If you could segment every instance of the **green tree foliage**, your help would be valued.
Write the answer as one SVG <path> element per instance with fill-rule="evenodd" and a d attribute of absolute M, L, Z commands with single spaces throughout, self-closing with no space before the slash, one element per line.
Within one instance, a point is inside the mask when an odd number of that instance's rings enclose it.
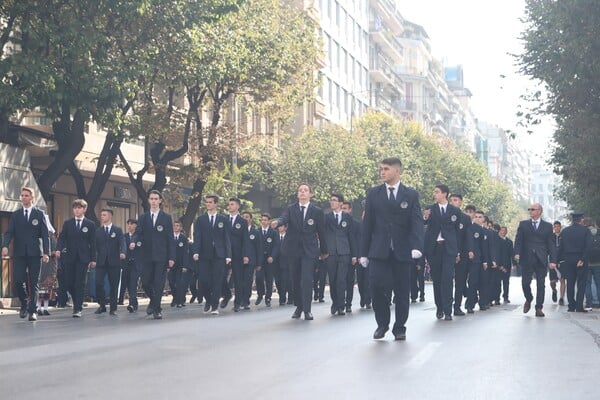
<path fill-rule="evenodd" d="M 600 185 L 600 134 L 600 40 L 600 8 L 595 0 L 527 0 L 525 21 L 526 28 L 523 34 L 524 52 L 518 57 L 522 72 L 541 82 L 544 89 L 530 96 L 535 105 L 530 113 L 523 115 L 528 122 L 537 123 L 540 115 L 545 114 L 554 118 L 556 125 L 554 136 L 555 145 L 551 160 L 557 173 L 562 176 L 566 187 L 560 192 L 573 208 L 582 209 L 590 215 L 600 216 L 600 193 L 597 189 Z"/>

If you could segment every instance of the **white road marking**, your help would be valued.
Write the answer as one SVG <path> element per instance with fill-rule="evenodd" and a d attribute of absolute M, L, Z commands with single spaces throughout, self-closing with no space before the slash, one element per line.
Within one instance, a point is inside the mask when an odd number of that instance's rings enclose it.
<path fill-rule="evenodd" d="M 440 347 L 442 343 L 440 342 L 430 342 L 417 354 L 407 363 L 407 367 L 412 368 L 419 368 L 429 360 L 434 354 L 438 347 Z"/>

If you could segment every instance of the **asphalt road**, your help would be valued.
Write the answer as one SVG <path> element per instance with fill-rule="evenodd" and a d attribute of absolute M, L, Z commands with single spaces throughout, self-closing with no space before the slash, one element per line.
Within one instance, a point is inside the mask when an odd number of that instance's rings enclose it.
<path fill-rule="evenodd" d="M 412 305 L 407 328 L 407 342 L 395 342 L 391 333 L 378 342 L 372 339 L 375 324 L 372 312 L 355 308 L 351 315 L 330 316 L 330 302 L 313 305 L 314 321 L 292 320 L 293 307 L 275 305 L 270 309 L 260 306 L 237 314 L 229 309 L 217 316 L 205 315 L 197 303 L 178 310 L 166 306 L 161 321 L 146 319 L 143 312 L 131 315 L 121 306 L 117 317 L 93 315 L 94 306 L 85 309 L 83 319 L 71 319 L 70 310 L 58 310 L 32 324 L 11 314 L 0 316 L 0 391 L 2 399 L 233 399 L 487 399 L 599 399 L 597 376 L 600 366 L 600 311 L 583 314 L 567 313 L 566 308 L 546 303 L 546 318 L 535 318 L 533 310 L 524 316 L 521 307 L 523 300 L 518 280 L 513 280 L 511 303 L 449 321 L 436 321 L 430 284 L 425 302 Z"/>

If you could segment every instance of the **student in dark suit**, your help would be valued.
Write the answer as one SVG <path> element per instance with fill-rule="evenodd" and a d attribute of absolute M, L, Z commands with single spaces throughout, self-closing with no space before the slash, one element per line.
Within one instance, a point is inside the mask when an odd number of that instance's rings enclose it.
<path fill-rule="evenodd" d="M 507 237 L 507 227 L 504 226 L 500 228 L 499 233 L 500 241 L 498 257 L 498 263 L 500 271 L 501 271 L 502 295 L 504 303 L 510 303 L 509 296 L 509 285 L 513 262 L 512 261 L 512 256 L 514 248 L 512 240 Z"/>
<path fill-rule="evenodd" d="M 468 260 L 468 255 L 469 241 L 472 237 L 469 233 L 469 228 L 472 222 L 470 217 L 462 211 L 459 222 L 459 241 L 460 245 L 458 262 L 455 264 L 454 283 L 455 281 L 454 295 L 454 315 L 465 315 L 461 308 L 463 299 L 463 297 L 466 298 L 467 292 Z M 454 193 L 450 197 L 450 201 L 452 205 L 459 209 L 462 207 L 463 198 L 461 194 Z"/>
<path fill-rule="evenodd" d="M 552 292 L 552 300 L 555 304 L 558 300 L 559 305 L 564 305 L 564 300 L 566 289 L 566 282 L 565 277 L 561 270 L 561 267 L 564 260 L 560 257 L 557 261 L 557 268 L 549 270 L 549 275 L 550 285 Z M 561 237 L 562 225 L 560 221 L 554 221 L 553 225 L 554 239 L 555 246 L 558 252 L 560 245 Z M 560 282 L 560 298 L 558 298 L 557 286 L 557 282 Z M 561 273 L 560 279 L 559 277 L 558 273 Z"/>
<path fill-rule="evenodd" d="M 198 217 L 194 224 L 193 257 L 194 261 L 199 261 L 199 273 L 206 291 L 206 303 L 204 309 L 205 314 L 209 312 L 214 315 L 219 315 L 218 308 L 226 266 L 231 263 L 232 254 L 230 237 L 228 228 L 229 220 L 226 216 L 217 213 L 218 201 L 218 196 L 210 195 L 205 197 L 204 201 L 207 212 Z"/>
<path fill-rule="evenodd" d="M 369 281 L 369 269 L 361 266 L 357 259 L 354 264 L 350 265 L 349 270 L 346 291 L 346 313 L 351 312 L 355 281 L 357 283 L 360 300 L 360 307 L 363 308 L 371 309 L 371 305 L 372 299 Z M 362 217 L 361 220 L 353 218 L 354 228 L 353 230 L 356 236 L 356 241 L 360 254 L 360 249 L 362 226 Z M 345 200 L 342 204 L 342 211 L 352 215 L 352 204 Z"/>
<path fill-rule="evenodd" d="M 4 235 L 2 246 L 2 257 L 8 257 L 8 245 L 13 241 L 14 270 L 13 275 L 16 292 L 21 304 L 19 316 L 24 319 L 29 313 L 29 321 L 37 321 L 36 305 L 39 295 L 39 282 L 41 262 L 47 263 L 49 259 L 49 242 L 48 229 L 43 211 L 33 206 L 34 190 L 28 187 L 22 187 L 20 197 L 22 206 L 11 215 L 8 228 Z M 26 292 L 29 287 L 29 293 Z"/>
<path fill-rule="evenodd" d="M 276 228 L 282 225 L 288 225 L 286 236 L 287 244 L 287 252 L 290 264 L 294 289 L 294 302 L 297 307 L 291 318 L 298 319 L 304 311 L 305 320 L 314 320 L 311 310 L 313 276 L 319 258 L 323 260 L 327 258 L 327 247 L 324 238 L 324 215 L 322 210 L 310 202 L 312 195 L 310 187 L 306 184 L 301 184 L 297 191 L 298 202 L 289 206 L 277 220 L 272 222 L 272 227 Z"/>
<path fill-rule="evenodd" d="M 112 224 L 113 211 L 110 209 L 102 209 L 100 213 L 101 226 L 96 229 L 95 237 L 97 254 L 96 261 L 96 297 L 99 307 L 95 312 L 97 315 L 106 312 L 106 295 L 104 292 L 104 281 L 107 274 L 110 288 L 110 315 L 116 315 L 118 294 L 121 272 L 121 266 L 122 262 L 126 257 L 126 244 L 122 229 Z"/>
<path fill-rule="evenodd" d="M 530 310 L 533 299 L 531 288 L 531 282 L 533 274 L 535 272 L 537 285 L 536 300 L 535 308 L 537 317 L 543 317 L 545 316 L 542 310 L 544 301 L 545 291 L 545 278 L 548 266 L 552 269 L 556 268 L 557 252 L 554 244 L 552 226 L 551 224 L 541 219 L 543 209 L 539 203 L 535 203 L 528 208 L 531 219 L 520 221 L 516 235 L 514 249 L 514 259 L 521 264 L 522 270 L 522 286 L 526 301 L 523 308 L 523 312 L 526 313 Z"/>
<path fill-rule="evenodd" d="M 172 307 L 182 308 L 185 304 L 185 297 L 188 285 L 188 274 L 189 268 L 188 264 L 189 260 L 189 244 L 187 236 L 182 233 L 182 227 L 181 222 L 175 221 L 173 224 L 175 247 L 175 265 L 168 271 L 167 276 L 172 296 L 171 308 Z"/>
<path fill-rule="evenodd" d="M 437 308 L 436 315 L 438 319 L 452 320 L 453 288 L 453 280 L 455 265 L 460 259 L 459 239 L 461 236 L 460 223 L 462 212 L 448 202 L 449 189 L 445 184 L 440 184 L 435 187 L 433 194 L 435 204 L 428 207 L 423 214 L 427 229 L 425 233 L 425 255 L 430 264 L 434 290 L 435 303 Z M 457 315 L 464 315 L 463 311 L 457 310 Z"/>
<path fill-rule="evenodd" d="M 366 198 L 361 250 L 361 266 L 369 266 L 374 308 L 377 327 L 372 338 L 381 340 L 390 327 L 390 306 L 392 299 L 392 291 L 394 292 L 395 312 L 395 321 L 392 331 L 396 340 L 406 340 L 406 323 L 409 311 L 410 269 L 414 259 L 420 258 L 423 254 L 423 222 L 419 202 L 419 195 L 414 189 L 404 186 L 400 181 L 402 164 L 398 158 L 387 158 L 380 163 L 380 176 L 384 183 L 369 190 Z"/>
<path fill-rule="evenodd" d="M 139 217 L 136 232 L 136 242 L 141 241 L 141 251 L 143 264 L 142 275 L 142 286 L 150 301 L 149 305 L 146 311 L 147 315 L 153 315 L 153 319 L 162 319 L 161 301 L 165 284 L 167 270 L 173 267 L 175 262 L 175 247 L 172 216 L 159 209 L 162 201 L 162 194 L 156 190 L 151 190 L 148 194 L 148 199 L 150 210 Z"/>
<path fill-rule="evenodd" d="M 291 282 L 290 271 L 289 258 L 287 254 L 288 243 L 286 235 L 287 225 L 282 225 L 277 229 L 277 233 L 272 253 L 274 267 L 274 272 L 279 299 L 279 305 L 292 304 L 293 300 L 293 290 Z"/>
<path fill-rule="evenodd" d="M 468 229 L 470 237 L 468 244 L 468 283 L 467 298 L 465 305 L 469 314 L 474 313 L 474 307 L 479 301 L 480 309 L 483 307 L 480 301 L 481 286 L 480 282 L 483 271 L 488 268 L 488 255 L 489 247 L 487 242 L 488 238 L 483 226 L 484 222 L 484 212 L 477 210 L 474 205 L 469 205 L 464 209 L 472 220 L 472 222 Z"/>
<path fill-rule="evenodd" d="M 82 199 L 78 199 L 72 202 L 72 208 L 74 217 L 65 221 L 59 236 L 57 247 L 58 249 L 55 254 L 57 258 L 61 258 L 64 270 L 67 289 L 71 294 L 73 301 L 73 317 L 80 318 L 82 314 L 85 280 L 88 268 L 93 268 L 96 264 L 96 242 L 95 238 L 96 226 L 93 221 L 85 218 L 85 213 L 87 209 L 87 202 Z"/>
<path fill-rule="evenodd" d="M 248 227 L 246 222 L 239 213 L 241 204 L 241 200 L 237 198 L 230 198 L 227 207 L 229 213 L 227 226 L 231 245 L 232 259 L 230 268 L 232 273 L 233 283 L 235 290 L 234 311 L 239 311 L 245 302 L 244 281 L 244 265 L 243 260 L 244 256 L 243 252 L 248 235 Z M 223 301 L 221 303 L 221 308 L 225 308 L 232 295 L 227 278 L 229 274 L 225 274 L 222 290 Z"/>
<path fill-rule="evenodd" d="M 261 295 L 264 294 L 265 298 L 265 306 L 270 307 L 271 305 L 275 268 L 274 264 L 273 249 L 275 245 L 275 241 L 277 236 L 277 232 L 269 226 L 272 217 L 266 213 L 262 213 L 260 220 L 261 225 L 260 230 L 260 235 L 262 242 L 263 255 L 262 256 L 263 261 L 261 270 L 256 272 L 256 276 L 255 278 L 258 297 L 256 301 L 256 305 L 260 305 Z"/>
<path fill-rule="evenodd" d="M 138 306 L 137 294 L 139 279 L 141 275 L 142 268 L 141 255 L 140 253 L 142 244 L 141 241 L 136 241 L 135 234 L 137 226 L 137 219 L 127 219 L 127 232 L 124 236 L 127 250 L 126 255 L 126 260 L 122 277 L 121 283 L 123 299 L 125 289 L 127 290 L 129 299 L 127 310 L 131 313 L 137 312 Z"/>
<path fill-rule="evenodd" d="M 329 277 L 330 293 L 332 301 L 331 314 L 345 315 L 346 305 L 346 293 L 348 268 L 353 265 L 352 262 L 356 263 L 359 251 L 358 250 L 357 236 L 354 230 L 355 226 L 352 216 L 342 211 L 341 206 L 344 199 L 341 194 L 333 193 L 330 197 L 330 201 L 331 211 L 325 215 L 325 234 L 324 239 L 326 242 L 329 256 L 325 261 L 327 272 Z"/>
<path fill-rule="evenodd" d="M 589 229 L 583 225 L 583 220 L 584 214 L 580 212 L 571 212 L 572 221 L 572 225 L 564 229 L 561 234 L 562 238 L 559 249 L 559 259 L 564 260 L 563 271 L 566 276 L 568 305 L 568 311 L 587 312 L 584 308 L 584 297 L 586 289 L 588 270 L 588 262 L 592 245 L 592 235 Z M 575 295 L 575 287 L 577 287 L 577 295 Z"/>
<path fill-rule="evenodd" d="M 493 224 L 488 217 L 484 215 L 484 222 L 482 226 L 487 240 L 487 256 L 486 264 L 481 272 L 479 287 L 480 297 L 479 302 L 480 310 L 485 311 L 491 306 L 494 293 L 494 279 L 497 268 L 497 245 L 500 240 L 497 233 L 493 228 Z"/>
<path fill-rule="evenodd" d="M 242 213 L 242 216 L 247 223 L 247 237 L 243 251 L 243 261 L 244 265 L 243 274 L 243 302 L 242 306 L 245 310 L 249 310 L 250 299 L 252 292 L 252 285 L 255 273 L 259 275 L 262 269 L 263 264 L 263 251 L 262 240 L 260 235 L 260 231 L 253 226 L 253 221 L 252 214 L 246 211 Z M 262 293 L 258 293 L 258 298 L 254 305 L 260 305 L 260 300 L 264 295 L 264 279 L 263 277 Z M 259 289 L 261 285 L 257 284 L 257 289 Z"/>

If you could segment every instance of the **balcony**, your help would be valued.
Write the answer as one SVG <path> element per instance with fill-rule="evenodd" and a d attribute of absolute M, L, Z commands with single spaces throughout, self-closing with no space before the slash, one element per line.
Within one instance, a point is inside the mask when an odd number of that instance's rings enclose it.
<path fill-rule="evenodd" d="M 395 77 L 391 66 L 385 58 L 380 55 L 373 55 L 370 59 L 370 65 L 369 72 L 372 82 L 378 82 L 383 83 L 389 85 L 394 85 L 395 81 L 394 80 Z"/>
<path fill-rule="evenodd" d="M 403 60 L 403 49 L 401 45 L 396 41 L 392 34 L 377 23 L 371 23 L 369 31 L 372 42 L 377 44 L 386 55 L 397 63 L 401 63 Z"/>
<path fill-rule="evenodd" d="M 379 18 L 383 21 L 393 30 L 395 34 L 401 34 L 404 30 L 404 20 L 393 1 L 389 0 L 370 0 L 369 3 L 372 9 L 375 10 Z"/>

